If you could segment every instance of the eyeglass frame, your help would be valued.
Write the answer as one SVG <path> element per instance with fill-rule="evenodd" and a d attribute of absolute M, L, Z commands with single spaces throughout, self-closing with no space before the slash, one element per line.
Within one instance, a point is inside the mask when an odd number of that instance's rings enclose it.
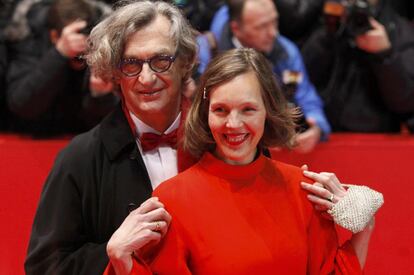
<path fill-rule="evenodd" d="M 177 57 L 177 55 L 173 55 L 161 54 L 160 55 L 156 55 L 151 57 L 151 58 L 146 59 L 128 58 L 123 58 L 119 63 L 118 68 L 119 70 L 124 76 L 129 77 L 135 77 L 139 75 L 142 71 L 143 66 L 146 62 L 147 63 L 149 67 L 153 72 L 158 73 L 162 73 L 168 71 L 171 67 L 171 66 L 175 61 Z M 126 61 L 136 61 L 134 62 L 141 65 L 141 66 L 140 70 L 136 73 L 132 74 L 128 74 L 126 73 L 122 70 L 122 66 L 125 62 Z M 158 71 L 154 69 L 151 65 L 152 60 L 153 60 L 160 57 L 167 58 L 168 58 L 169 64 L 165 70 Z"/>

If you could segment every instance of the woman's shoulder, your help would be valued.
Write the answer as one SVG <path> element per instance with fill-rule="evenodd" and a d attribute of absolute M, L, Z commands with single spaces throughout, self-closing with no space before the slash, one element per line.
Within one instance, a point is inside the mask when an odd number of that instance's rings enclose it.
<path fill-rule="evenodd" d="M 300 167 L 272 159 L 270 162 L 278 175 L 279 179 L 285 186 L 288 195 L 291 199 L 295 201 L 297 205 L 301 208 L 309 215 L 312 209 L 312 205 L 307 198 L 307 192 L 301 188 L 301 182 L 303 181 L 312 183 L 311 181 L 303 175 L 303 171 Z"/>
<path fill-rule="evenodd" d="M 203 170 L 199 168 L 197 164 L 171 178 L 163 182 L 154 190 L 153 195 L 158 197 L 162 200 L 177 201 L 189 198 L 194 191 L 194 195 L 199 192 L 202 192 L 203 185 L 201 182 L 206 180 L 206 174 L 201 171 Z"/>
<path fill-rule="evenodd" d="M 272 168 L 273 167 L 284 179 L 289 181 L 302 180 L 303 176 L 303 172 L 301 168 L 297 166 L 273 159 L 268 158 L 268 161 Z"/>

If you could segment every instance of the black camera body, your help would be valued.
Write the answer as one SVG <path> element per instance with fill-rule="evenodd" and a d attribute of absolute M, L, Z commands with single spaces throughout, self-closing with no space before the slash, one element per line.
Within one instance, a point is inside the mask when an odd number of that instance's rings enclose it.
<path fill-rule="evenodd" d="M 345 31 L 349 35 L 353 37 L 357 36 L 366 32 L 372 29 L 372 27 L 368 19 L 373 16 L 372 8 L 370 4 L 367 0 L 353 0 L 341 1 L 329 0 L 325 2 L 324 9 L 324 13 L 325 21 L 328 32 L 333 33 L 341 32 Z"/>
<path fill-rule="evenodd" d="M 90 18 L 88 18 L 87 22 L 87 26 L 80 30 L 80 33 L 87 35 L 89 35 L 93 28 L 100 22 L 102 15 L 101 13 L 95 12 L 97 14 L 93 14 Z"/>
<path fill-rule="evenodd" d="M 372 15 L 371 9 L 370 5 L 367 0 L 356 0 L 348 6 L 347 11 L 346 20 L 345 20 L 348 33 L 352 36 L 357 36 L 363 34 L 372 29 L 369 19 Z"/>
<path fill-rule="evenodd" d="M 94 27 L 96 25 L 90 22 L 88 22 L 86 27 L 85 27 L 78 32 L 88 36 Z"/>

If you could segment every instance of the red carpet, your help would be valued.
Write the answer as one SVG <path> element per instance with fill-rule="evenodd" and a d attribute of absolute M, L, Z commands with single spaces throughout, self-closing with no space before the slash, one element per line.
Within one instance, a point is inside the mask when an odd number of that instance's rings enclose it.
<path fill-rule="evenodd" d="M 411 186 L 414 182 L 414 175 L 411 171 L 414 164 L 414 138 L 405 136 L 347 134 L 337 134 L 332 136 L 330 142 L 319 145 L 315 152 L 305 155 L 273 151 L 273 157 L 296 165 L 307 164 L 315 171 L 334 171 L 343 182 L 351 183 L 366 184 L 382 192 L 385 198 L 385 203 L 377 216 L 376 230 L 373 236 L 367 261 L 366 274 L 414 274 L 414 235 L 410 232 L 414 225 L 414 206 L 411 202 L 414 195 L 414 190 Z M 0 190 L 2 197 L 0 205 L 0 218 L 2 222 L 0 233 L 3 239 L 0 245 L 2 256 L 0 260 L 0 274 L 24 274 L 23 265 L 33 217 L 43 183 L 53 163 L 56 153 L 67 144 L 68 139 L 46 140 L 37 140 L 9 135 L 0 135 Z"/>

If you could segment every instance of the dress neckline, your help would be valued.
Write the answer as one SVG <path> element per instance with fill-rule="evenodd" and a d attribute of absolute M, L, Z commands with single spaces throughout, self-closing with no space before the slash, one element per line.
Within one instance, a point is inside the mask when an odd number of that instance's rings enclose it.
<path fill-rule="evenodd" d="M 199 162 L 199 165 L 205 170 L 212 174 L 223 178 L 232 179 L 246 179 L 254 177 L 261 172 L 265 164 L 266 158 L 262 153 L 252 162 L 248 164 L 244 165 L 235 165 L 229 164 L 217 158 L 209 152 L 205 152 L 203 156 Z"/>

